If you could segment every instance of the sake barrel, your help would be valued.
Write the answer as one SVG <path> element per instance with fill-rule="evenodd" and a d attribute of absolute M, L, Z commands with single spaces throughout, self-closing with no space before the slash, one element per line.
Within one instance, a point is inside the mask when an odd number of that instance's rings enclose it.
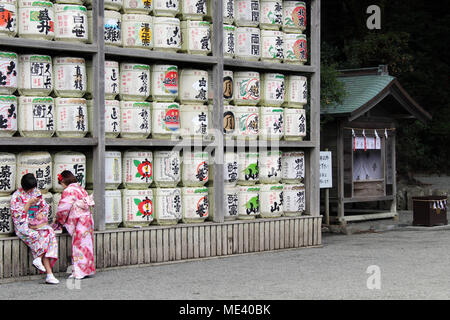
<path fill-rule="evenodd" d="M 182 182 L 183 186 L 193 187 L 197 187 L 204 186 L 208 182 L 209 174 L 209 158 L 207 152 L 195 152 L 187 151 L 183 152 L 182 173 Z"/>
<path fill-rule="evenodd" d="M 122 165 L 123 180 L 124 186 L 128 189 L 142 189 L 149 188 L 153 180 L 153 155 L 151 151 L 141 150 L 129 150 L 124 152 Z"/>
<path fill-rule="evenodd" d="M 202 20 L 207 14 L 207 1 L 203 0 L 179 0 L 180 4 L 180 10 L 181 16 L 183 20 Z"/>
<path fill-rule="evenodd" d="M 87 9 L 84 6 L 67 4 L 55 4 L 54 7 L 56 20 L 55 25 L 55 34 L 54 38 L 58 41 L 62 41 L 79 42 L 84 43 L 88 42 L 88 31 L 91 26 L 88 25 Z"/>
<path fill-rule="evenodd" d="M 211 24 L 206 21 L 192 21 L 181 21 L 182 43 L 181 52 L 185 52 L 189 54 L 208 55 L 211 51 Z"/>
<path fill-rule="evenodd" d="M 268 184 L 264 185 L 260 185 L 260 198 L 259 196 L 260 204 L 260 214 L 261 218 L 271 218 L 280 217 L 283 213 L 283 185 L 279 184 Z"/>
<path fill-rule="evenodd" d="M 14 96 L 10 96 L 0 95 L 0 137 L 11 137 L 16 133 L 17 129 L 17 98 Z"/>
<path fill-rule="evenodd" d="M 282 27 L 283 21 L 283 11 L 282 0 L 260 0 L 261 13 L 260 20 L 260 28 L 270 30 L 278 30 Z"/>
<path fill-rule="evenodd" d="M 283 32 L 277 31 L 265 30 L 261 30 L 261 61 L 265 61 L 273 63 L 279 63 L 284 60 L 284 55 L 283 40 L 284 36 Z"/>
<path fill-rule="evenodd" d="M 52 137 L 55 132 L 55 108 L 54 99 L 50 97 L 33 97 L 21 96 L 19 99 L 19 118 L 18 127 L 20 135 L 24 137 Z"/>
<path fill-rule="evenodd" d="M 284 136 L 285 126 L 285 122 L 284 117 L 283 108 L 279 107 L 260 107 L 259 128 L 259 136 L 260 140 L 280 140 Z"/>
<path fill-rule="evenodd" d="M 196 104 L 203 103 L 207 102 L 208 94 L 208 72 L 204 70 L 190 69 L 182 69 L 180 76 L 180 90 L 179 99 L 182 104 Z"/>
<path fill-rule="evenodd" d="M 235 111 L 236 107 L 233 105 L 224 105 L 223 123 L 223 127 L 225 138 L 226 140 L 230 140 L 235 138 L 237 133 L 236 124 L 237 118 L 236 120 L 236 115 Z"/>
<path fill-rule="evenodd" d="M 302 215 L 305 211 L 305 189 L 304 185 L 296 184 L 289 185 L 285 183 L 283 190 L 283 216 L 298 216 Z"/>
<path fill-rule="evenodd" d="M 262 75 L 262 84 L 261 97 L 260 104 L 267 106 L 280 106 L 284 103 L 285 91 L 285 77 L 283 74 L 273 73 L 266 73 Z"/>
<path fill-rule="evenodd" d="M 55 17 L 54 6 L 52 2 L 48 1 L 18 0 L 18 10 L 19 14 L 18 21 L 18 35 L 22 38 L 28 38 L 44 40 L 52 40 L 55 36 Z"/>
<path fill-rule="evenodd" d="M 224 210 L 224 220 L 229 221 L 236 220 L 237 218 L 239 202 L 238 192 L 239 188 L 231 186 L 225 186 L 224 189 L 223 209 L 216 207 L 214 197 L 214 187 L 207 188 L 209 189 L 209 213 L 208 220 L 214 220 L 215 210 Z"/>
<path fill-rule="evenodd" d="M 149 97 L 150 93 L 150 66 L 144 64 L 124 63 L 120 63 L 120 100 L 137 101 L 145 101 Z"/>
<path fill-rule="evenodd" d="M 10 210 L 11 196 L 0 196 L 0 238 L 9 237 L 13 235 L 15 231 L 14 228 L 11 211 Z"/>
<path fill-rule="evenodd" d="M 120 101 L 121 117 L 121 130 L 120 134 L 121 138 L 138 139 L 145 139 L 151 134 L 150 104 L 149 102 L 135 101 Z"/>
<path fill-rule="evenodd" d="M 179 12 L 179 0 L 153 0 L 153 12 L 155 16 L 168 17 L 175 17 Z"/>
<path fill-rule="evenodd" d="M 53 197 L 52 193 L 48 192 L 48 193 L 43 194 L 42 198 L 49 206 L 49 210 L 47 215 L 48 223 L 49 225 L 53 224 L 55 216 L 55 212 L 56 210 L 52 207 L 54 206 Z"/>
<path fill-rule="evenodd" d="M 303 76 L 289 75 L 286 78 L 286 88 L 285 101 L 283 106 L 293 108 L 303 108 L 307 104 L 308 94 L 308 87 L 307 78 Z"/>
<path fill-rule="evenodd" d="M 284 32 L 291 33 L 301 33 L 305 31 L 307 23 L 306 16 L 306 6 L 305 2 L 297 1 L 289 1 L 283 0 L 283 25 L 282 27 Z"/>
<path fill-rule="evenodd" d="M 118 227 L 122 223 L 123 219 L 122 210 L 122 195 L 120 190 L 105 190 L 105 229 L 114 229 Z"/>
<path fill-rule="evenodd" d="M 303 65 L 307 60 L 307 43 L 306 36 L 302 34 L 292 34 L 284 33 L 283 43 L 284 59 L 283 58 L 284 63 L 292 64 L 296 64 Z"/>
<path fill-rule="evenodd" d="M 204 222 L 207 217 L 209 213 L 209 209 L 208 188 L 202 187 L 182 187 L 182 221 L 185 223 L 197 223 Z"/>
<path fill-rule="evenodd" d="M 238 180 L 237 185 L 253 185 L 259 182 L 259 160 L 258 162 L 259 155 L 258 153 L 250 152 L 240 152 L 238 155 Z"/>
<path fill-rule="evenodd" d="M 237 27 L 236 30 L 236 37 L 237 41 L 236 46 L 236 52 L 235 57 L 239 59 L 247 60 L 252 61 L 258 61 L 261 57 L 261 40 L 260 29 L 256 28 L 246 27 Z"/>
<path fill-rule="evenodd" d="M 223 23 L 226 24 L 233 24 L 234 20 L 234 15 L 235 11 L 234 0 L 223 0 Z M 209 5 L 208 9 L 208 13 L 212 20 L 213 9 L 212 5 L 213 1 L 208 1 L 208 5 Z"/>
<path fill-rule="evenodd" d="M 260 199 L 259 195 L 260 187 L 258 186 L 238 186 L 238 220 L 248 220 L 255 219 L 260 213 Z"/>
<path fill-rule="evenodd" d="M 152 131 L 152 137 L 155 139 L 165 139 L 178 138 L 180 134 L 180 107 L 178 103 L 174 102 L 153 102 L 151 107 Z"/>
<path fill-rule="evenodd" d="M 104 9 L 107 10 L 111 10 L 120 11 L 122 7 L 123 3 L 123 0 L 104 0 Z M 149 0 L 147 0 L 147 2 L 152 2 Z"/>
<path fill-rule="evenodd" d="M 122 182 L 122 157 L 120 151 L 105 151 L 105 189 L 110 190 L 117 189 Z"/>
<path fill-rule="evenodd" d="M 233 79 L 234 79 L 233 75 L 233 71 L 228 70 L 224 70 L 223 73 L 223 98 L 224 104 L 229 104 L 233 99 L 233 92 L 234 94 L 233 87 Z"/>
<path fill-rule="evenodd" d="M 236 27 L 231 25 L 225 25 L 224 23 L 223 28 L 223 51 L 224 57 L 233 58 L 234 58 L 236 50 Z"/>
<path fill-rule="evenodd" d="M 53 192 L 63 192 L 63 187 L 58 182 L 58 175 L 67 170 L 73 173 L 77 180 L 80 185 L 84 188 L 86 183 L 86 156 L 82 153 L 69 151 L 65 151 L 56 153 L 53 158 Z"/>
<path fill-rule="evenodd" d="M 290 108 L 284 108 L 284 115 L 285 125 L 284 140 L 289 141 L 302 141 L 306 134 L 306 112 L 304 109 Z"/>
<path fill-rule="evenodd" d="M 298 184 L 304 182 L 305 170 L 305 159 L 304 152 L 284 152 L 282 155 L 282 182 L 286 184 Z"/>
<path fill-rule="evenodd" d="M 181 49 L 182 44 L 181 33 L 180 20 L 177 18 L 155 17 L 153 18 L 154 28 L 154 50 L 172 52 L 176 52 Z"/>
<path fill-rule="evenodd" d="M 58 137 L 71 138 L 81 138 L 85 136 L 88 131 L 88 121 L 87 104 L 85 99 L 81 98 L 55 98 L 56 110 L 56 134 Z"/>
<path fill-rule="evenodd" d="M 152 189 L 145 189 L 135 190 L 125 189 L 121 190 L 122 194 L 122 212 L 123 216 L 122 218 L 124 227 L 144 227 L 149 226 L 153 219 L 154 208 L 153 203 L 153 193 Z"/>
<path fill-rule="evenodd" d="M 120 101 L 114 100 L 104 100 L 105 108 L 105 138 L 117 138 L 120 133 L 121 118 L 120 107 Z M 93 100 L 87 100 L 87 108 L 90 121 L 88 121 L 88 127 L 89 132 L 94 133 L 94 113 Z"/>
<path fill-rule="evenodd" d="M 3 16 L 2 22 L 0 24 L 0 37 L 14 37 L 17 33 L 17 11 L 16 0 L 0 0 L 0 12 L 2 12 Z"/>
<path fill-rule="evenodd" d="M 182 205 L 181 188 L 155 188 L 154 191 L 154 220 L 156 224 L 161 225 L 172 225 L 178 223 L 182 216 Z"/>
<path fill-rule="evenodd" d="M 157 64 L 151 66 L 151 96 L 153 101 L 164 102 L 172 102 L 177 98 L 178 94 L 178 67 L 175 65 L 169 65 Z"/>
<path fill-rule="evenodd" d="M 52 194 L 52 211 L 53 221 L 55 220 L 58 207 L 59 203 L 61 199 L 62 195 L 61 193 L 56 193 Z M 51 193 L 46 193 L 49 194 Z M 44 195 L 46 195 L 45 193 Z"/>
<path fill-rule="evenodd" d="M 157 187 L 176 187 L 181 179 L 180 168 L 181 170 L 181 160 L 179 151 L 154 151 L 154 162 L 153 166 L 154 170 L 154 182 Z"/>
<path fill-rule="evenodd" d="M 28 173 L 32 173 L 35 177 L 37 181 L 37 186 L 39 190 L 45 193 L 52 187 L 52 158 L 49 152 L 20 152 L 17 157 L 17 167 L 16 184 L 17 188 L 21 188 L 21 180 L 24 175 Z"/>
<path fill-rule="evenodd" d="M 12 153 L 0 152 L 0 196 L 4 196 L 9 195 L 16 189 L 16 168 L 17 170 L 16 161 L 16 156 Z"/>
<path fill-rule="evenodd" d="M 116 97 L 119 93 L 119 63 L 116 61 L 105 61 L 105 99 L 115 99 Z"/>
<path fill-rule="evenodd" d="M 123 0 L 123 12 L 126 13 L 131 13 L 147 15 L 152 11 L 152 0 Z"/>
<path fill-rule="evenodd" d="M 190 138 L 199 139 L 205 138 L 208 134 L 208 105 L 180 105 L 181 113 L 181 135 L 185 138 L 192 137 Z"/>
<path fill-rule="evenodd" d="M 259 132 L 259 107 L 253 106 L 236 106 L 235 111 L 237 126 L 236 135 L 236 139 L 241 140 L 247 139 L 250 140 L 257 140 Z"/>
<path fill-rule="evenodd" d="M 81 97 L 85 94 L 87 85 L 86 64 L 84 58 L 74 57 L 53 57 L 54 87 L 54 92 L 59 97 Z"/>
<path fill-rule="evenodd" d="M 233 89 L 234 97 L 234 105 L 257 105 L 260 101 L 260 74 L 257 72 L 243 71 L 245 72 L 234 72 L 234 91 Z"/>
<path fill-rule="evenodd" d="M 261 151 L 260 149 L 259 156 L 259 179 L 260 183 L 267 184 L 275 184 L 280 183 L 282 176 L 282 152 L 277 150 L 271 151 Z"/>
<path fill-rule="evenodd" d="M 0 51 L 0 77 L 2 80 L 0 83 L 0 94 L 5 94 L 7 95 L 12 94 L 16 91 L 18 84 L 18 78 L 17 80 L 18 72 L 18 58 L 17 53 Z"/>
<path fill-rule="evenodd" d="M 122 39 L 123 47 L 153 49 L 153 17 L 148 15 L 138 14 L 122 14 Z"/>
<path fill-rule="evenodd" d="M 104 43 L 107 45 L 122 46 L 122 33 L 121 29 L 122 23 L 122 17 L 120 13 L 116 11 L 108 10 L 104 10 Z"/>
<path fill-rule="evenodd" d="M 46 55 L 19 55 L 19 67 L 18 90 L 21 95 L 30 96 L 49 96 L 53 89 L 52 60 L 50 56 Z"/>
<path fill-rule="evenodd" d="M 238 157 L 237 153 L 233 152 L 227 152 L 224 152 L 223 173 L 224 186 L 236 186 L 238 175 Z M 215 162 L 215 158 L 210 154 L 209 161 L 209 182 L 214 182 L 214 172 L 217 165 Z"/>
<path fill-rule="evenodd" d="M 237 26 L 258 27 L 260 20 L 260 0 L 235 0 L 235 13 L 234 11 L 235 17 L 234 21 Z"/>

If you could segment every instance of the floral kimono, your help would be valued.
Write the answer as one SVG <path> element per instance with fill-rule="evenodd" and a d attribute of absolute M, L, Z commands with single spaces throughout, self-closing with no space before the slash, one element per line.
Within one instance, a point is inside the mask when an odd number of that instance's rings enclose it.
<path fill-rule="evenodd" d="M 36 188 L 31 192 L 27 193 L 21 187 L 11 196 L 11 212 L 16 234 L 31 250 L 34 259 L 44 254 L 50 261 L 50 265 L 53 267 L 58 258 L 58 246 L 54 230 L 48 225 L 41 226 L 37 229 L 31 229 L 29 225 L 31 220 L 30 213 L 23 210 L 27 202 L 32 198 L 41 196 L 40 191 Z M 49 206 L 46 201 L 41 199 L 41 212 L 45 215 L 47 215 L 49 210 Z"/>
<path fill-rule="evenodd" d="M 77 183 L 71 183 L 63 192 L 57 209 L 54 226 L 57 230 L 63 225 L 72 237 L 72 263 L 73 269 L 72 273 L 74 277 L 79 278 L 95 274 L 95 269 L 93 245 L 93 221 L 90 207 L 95 205 L 91 197 L 87 194 L 86 190 Z"/>

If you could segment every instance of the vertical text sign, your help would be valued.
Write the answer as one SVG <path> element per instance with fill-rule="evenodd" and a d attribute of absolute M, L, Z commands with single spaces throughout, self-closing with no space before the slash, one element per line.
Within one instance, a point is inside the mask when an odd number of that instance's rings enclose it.
<path fill-rule="evenodd" d="M 320 188 L 332 188 L 332 155 L 330 151 L 321 151 L 320 154 Z"/>

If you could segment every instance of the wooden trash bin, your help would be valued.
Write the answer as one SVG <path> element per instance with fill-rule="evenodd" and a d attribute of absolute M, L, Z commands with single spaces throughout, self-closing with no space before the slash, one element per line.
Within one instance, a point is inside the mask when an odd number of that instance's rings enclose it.
<path fill-rule="evenodd" d="M 424 197 L 413 197 L 413 226 L 427 226 L 429 227 L 437 225 L 448 225 L 447 214 L 447 196 L 426 196 Z"/>

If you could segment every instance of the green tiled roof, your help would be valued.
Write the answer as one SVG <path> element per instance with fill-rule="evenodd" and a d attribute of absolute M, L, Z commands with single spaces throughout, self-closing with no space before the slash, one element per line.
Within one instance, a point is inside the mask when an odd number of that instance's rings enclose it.
<path fill-rule="evenodd" d="M 344 83 L 347 94 L 342 104 L 337 105 L 321 106 L 321 114 L 343 114 L 350 113 L 358 109 L 374 98 L 376 96 L 392 82 L 396 78 L 386 75 L 366 75 L 362 76 L 340 77 L 338 80 Z"/>

